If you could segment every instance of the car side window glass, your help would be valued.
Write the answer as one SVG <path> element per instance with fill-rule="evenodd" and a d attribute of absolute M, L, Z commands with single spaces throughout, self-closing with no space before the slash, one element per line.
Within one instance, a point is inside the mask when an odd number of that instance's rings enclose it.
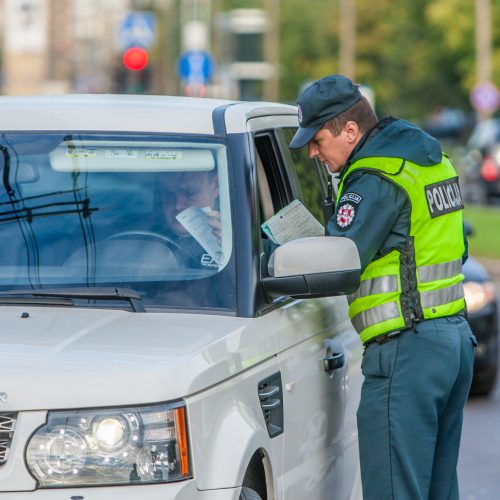
<path fill-rule="evenodd" d="M 296 131 L 295 127 L 275 129 L 282 156 L 284 158 L 290 179 L 297 197 L 320 222 L 324 225 L 325 221 L 323 206 L 327 194 L 328 176 L 325 168 L 316 160 L 310 159 L 307 148 L 291 149 L 288 146 Z"/>
<path fill-rule="evenodd" d="M 261 223 L 273 216 L 275 213 L 274 205 L 269 184 L 262 161 L 258 152 L 256 152 L 257 181 L 260 214 Z"/>
<path fill-rule="evenodd" d="M 255 134 L 254 138 L 256 165 L 257 189 L 259 212 L 258 223 L 260 227 L 264 222 L 275 214 L 293 200 L 293 194 L 290 182 L 283 169 L 283 163 L 280 158 L 279 151 L 276 140 L 271 131 L 266 131 Z M 264 231 L 260 230 L 261 251 L 264 251 L 269 256 L 272 252 L 275 246 Z"/>
<path fill-rule="evenodd" d="M 292 191 L 288 178 L 283 175 L 282 165 L 278 157 L 278 150 L 276 142 L 272 136 L 271 132 L 264 132 L 254 136 L 257 171 L 257 181 L 258 193 L 261 216 L 261 223 L 273 215 L 289 203 Z"/>
<path fill-rule="evenodd" d="M 256 156 L 260 165 L 258 167 L 257 178 L 262 180 L 265 176 L 266 183 L 269 189 L 267 194 L 271 199 L 274 211 L 274 214 L 293 200 L 293 191 L 289 179 L 283 169 L 283 163 L 280 159 L 280 155 L 277 143 L 273 137 L 271 132 L 262 132 L 254 135 L 254 142 L 256 150 Z M 262 191 L 259 193 L 262 198 Z M 265 200 L 260 199 L 261 203 Z M 259 184 L 259 192 L 261 187 Z"/>

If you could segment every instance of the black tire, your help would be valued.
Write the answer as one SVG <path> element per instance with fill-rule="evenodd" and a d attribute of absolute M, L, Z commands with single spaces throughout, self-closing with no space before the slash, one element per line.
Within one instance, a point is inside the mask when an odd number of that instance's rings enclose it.
<path fill-rule="evenodd" d="M 261 496 L 256 492 L 252 489 L 245 486 L 243 486 L 240 495 L 239 500 L 262 500 Z"/>
<path fill-rule="evenodd" d="M 498 368 L 497 364 L 492 364 L 487 369 L 483 371 L 479 374 L 475 374 L 472 383 L 470 394 L 477 396 L 487 396 L 492 391 L 495 386 L 496 381 L 497 377 Z"/>

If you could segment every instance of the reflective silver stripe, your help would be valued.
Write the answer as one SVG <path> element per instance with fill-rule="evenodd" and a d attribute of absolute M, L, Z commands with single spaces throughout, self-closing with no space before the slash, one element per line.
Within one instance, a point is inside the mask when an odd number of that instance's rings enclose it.
<path fill-rule="evenodd" d="M 360 286 L 356 292 L 348 296 L 349 303 L 351 303 L 358 298 L 376 294 L 395 292 L 398 291 L 398 284 L 397 275 L 389 275 L 366 280 L 361 282 Z"/>
<path fill-rule="evenodd" d="M 461 272 L 462 266 L 462 259 L 460 258 L 456 260 L 438 264 L 424 266 L 418 267 L 418 273 L 420 283 L 435 281 L 453 277 L 457 275 Z"/>
<path fill-rule="evenodd" d="M 351 319 L 353 325 L 358 333 L 368 327 L 382 322 L 400 317 L 400 314 L 398 309 L 397 302 L 391 302 L 389 303 L 383 304 L 364 311 L 358 314 Z"/>
<path fill-rule="evenodd" d="M 461 281 L 451 286 L 439 289 L 421 293 L 421 304 L 423 308 L 435 307 L 440 305 L 449 303 L 464 297 L 463 285 Z"/>

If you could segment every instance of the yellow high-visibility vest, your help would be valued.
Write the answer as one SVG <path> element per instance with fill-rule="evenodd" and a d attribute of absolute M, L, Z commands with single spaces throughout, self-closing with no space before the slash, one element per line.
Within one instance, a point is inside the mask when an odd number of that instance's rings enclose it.
<path fill-rule="evenodd" d="M 348 297 L 350 318 L 364 343 L 377 336 L 410 327 L 417 321 L 454 315 L 465 308 L 463 287 L 462 258 L 464 251 L 463 224 L 463 204 L 456 172 L 447 157 L 443 155 L 441 163 L 424 167 L 402 159 L 377 157 L 362 158 L 351 165 L 340 183 L 336 202 L 341 198 L 345 182 L 354 171 L 365 170 L 381 176 L 398 186 L 406 192 L 411 204 L 410 232 L 404 248 L 393 250 L 387 254 L 370 262 L 362 274 L 359 289 Z"/>

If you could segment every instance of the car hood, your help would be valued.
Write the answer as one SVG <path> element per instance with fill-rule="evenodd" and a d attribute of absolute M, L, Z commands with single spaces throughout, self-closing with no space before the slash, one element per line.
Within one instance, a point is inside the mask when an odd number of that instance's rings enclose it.
<path fill-rule="evenodd" d="M 471 256 L 469 256 L 467 260 L 463 265 L 462 271 L 464 275 L 465 282 L 471 281 L 482 282 L 489 281 L 493 281 L 482 264 L 476 259 Z"/>
<path fill-rule="evenodd" d="M 134 313 L 122 310 L 30 307 L 13 307 L 1 306 L 0 311 L 2 327 L 0 334 L 1 355 L 0 382 L 0 393 L 7 393 L 0 405 L 2 411 L 104 406 L 136 404 L 175 400 L 205 389 L 276 353 L 273 337 L 261 329 L 244 335 L 244 331 L 255 327 L 250 319 L 212 315 L 167 313 Z M 244 345 L 245 339 L 251 339 L 251 345 Z"/>

